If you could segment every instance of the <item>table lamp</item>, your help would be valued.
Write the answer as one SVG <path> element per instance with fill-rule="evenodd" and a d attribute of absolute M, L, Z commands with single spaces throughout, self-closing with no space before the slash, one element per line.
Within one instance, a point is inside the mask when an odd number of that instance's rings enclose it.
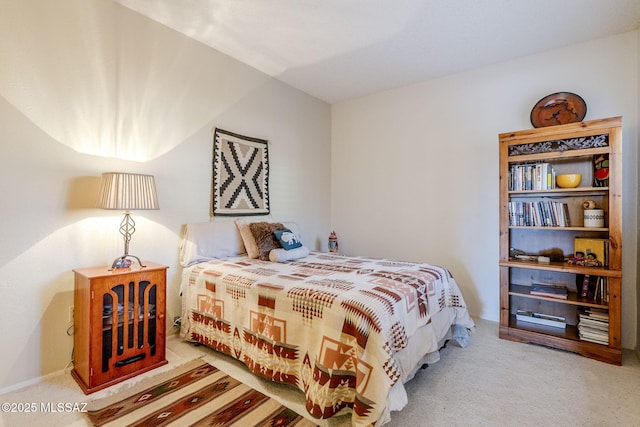
<path fill-rule="evenodd" d="M 128 266 L 126 258 L 133 258 L 138 261 L 141 267 L 145 267 L 137 256 L 129 254 L 129 244 L 132 236 L 135 231 L 135 224 L 130 214 L 130 210 L 159 210 L 154 176 L 149 175 L 130 173 L 108 172 L 102 174 L 97 203 L 98 208 L 113 210 L 125 210 L 125 215 L 119 230 L 124 239 L 124 254 L 114 260 L 110 270 L 121 267 Z"/>

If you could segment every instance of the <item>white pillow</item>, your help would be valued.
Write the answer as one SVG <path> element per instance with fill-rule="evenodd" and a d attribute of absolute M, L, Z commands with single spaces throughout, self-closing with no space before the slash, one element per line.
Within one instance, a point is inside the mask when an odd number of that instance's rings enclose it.
<path fill-rule="evenodd" d="M 275 262 L 284 262 L 304 258 L 309 255 L 309 250 L 306 246 L 302 246 L 289 250 L 285 250 L 284 248 L 274 249 L 270 251 L 269 256 L 270 261 Z"/>
<path fill-rule="evenodd" d="M 237 228 L 233 221 L 214 221 L 208 222 L 186 224 L 180 247 L 179 262 L 184 267 L 216 258 L 223 258 L 241 255 L 245 252 L 245 248 Z"/>
<path fill-rule="evenodd" d="M 254 222 L 279 222 L 289 229 L 295 234 L 302 239 L 302 237 L 299 232 L 299 228 L 296 222 L 287 222 L 275 221 L 271 219 L 267 220 L 263 219 L 256 219 L 252 220 L 244 219 L 236 219 L 235 223 L 245 247 L 247 256 L 254 259 L 259 257 L 259 250 L 256 242 L 250 229 L 250 224 Z"/>

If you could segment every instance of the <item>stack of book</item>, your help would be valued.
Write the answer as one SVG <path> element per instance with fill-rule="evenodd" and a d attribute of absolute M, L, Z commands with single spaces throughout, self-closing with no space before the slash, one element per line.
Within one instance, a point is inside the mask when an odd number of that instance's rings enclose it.
<path fill-rule="evenodd" d="M 579 321 L 577 325 L 580 339 L 604 345 L 608 345 L 609 341 L 609 335 L 608 331 L 609 325 L 609 320 L 607 311 L 602 309 L 586 308 L 579 312 Z"/>
<path fill-rule="evenodd" d="M 566 227 L 570 226 L 568 207 L 566 203 L 546 200 L 534 201 L 529 202 L 519 201 L 510 201 L 508 205 L 509 211 L 509 226 L 515 226 L 557 227 Z"/>
<path fill-rule="evenodd" d="M 566 286 L 561 285 L 547 284 L 537 283 L 533 283 L 530 288 L 529 294 L 533 295 L 544 296 L 553 298 L 564 299 L 568 299 L 568 290 Z"/>
<path fill-rule="evenodd" d="M 509 172 L 509 190 L 514 191 L 543 190 L 547 190 L 555 188 L 556 184 L 555 182 L 556 174 L 551 164 L 547 163 L 534 163 L 530 164 L 520 164 L 511 166 Z"/>
<path fill-rule="evenodd" d="M 520 321 L 533 323 L 560 328 L 566 328 L 566 319 L 563 317 L 533 312 L 534 311 L 517 310 L 516 314 L 516 318 L 520 323 Z"/>
<path fill-rule="evenodd" d="M 609 298 L 608 291 L 608 278 L 602 276 L 586 275 L 576 274 L 576 288 L 580 297 L 595 301 L 608 302 Z"/>

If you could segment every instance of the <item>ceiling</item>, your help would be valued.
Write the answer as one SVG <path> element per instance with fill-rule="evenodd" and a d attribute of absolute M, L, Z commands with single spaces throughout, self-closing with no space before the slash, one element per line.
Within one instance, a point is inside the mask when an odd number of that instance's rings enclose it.
<path fill-rule="evenodd" d="M 640 0 L 635 0 L 113 0 L 322 100 L 332 103 L 570 45 L 637 29 L 640 24 Z"/>

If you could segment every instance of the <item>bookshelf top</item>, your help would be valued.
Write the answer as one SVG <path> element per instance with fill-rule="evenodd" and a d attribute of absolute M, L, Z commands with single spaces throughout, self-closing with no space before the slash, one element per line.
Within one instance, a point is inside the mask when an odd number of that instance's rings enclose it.
<path fill-rule="evenodd" d="M 583 136 L 596 135 L 599 133 L 608 133 L 611 128 L 622 126 L 622 116 L 608 118 L 567 124 L 549 127 L 535 128 L 511 132 L 507 132 L 499 134 L 499 139 L 511 145 L 522 144 L 525 140 L 536 141 L 547 141 L 555 138 L 560 139 L 570 137 L 571 134 L 579 134 Z"/>

